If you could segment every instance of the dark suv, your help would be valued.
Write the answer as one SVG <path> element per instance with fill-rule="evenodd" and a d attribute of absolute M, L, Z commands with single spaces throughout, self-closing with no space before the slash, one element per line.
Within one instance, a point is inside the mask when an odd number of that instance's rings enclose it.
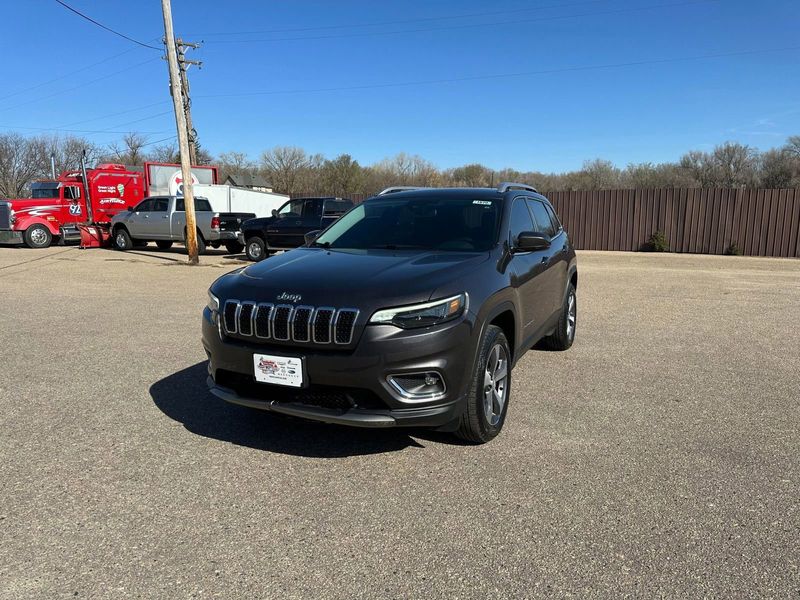
<path fill-rule="evenodd" d="M 267 257 L 274 251 L 297 248 L 305 243 L 304 236 L 311 231 L 324 229 L 354 206 L 351 199 L 327 197 L 325 198 L 300 198 L 289 200 L 278 209 L 272 211 L 272 216 L 252 219 L 244 222 L 242 232 L 246 255 L 252 261 L 259 261 Z"/>
<path fill-rule="evenodd" d="M 212 284 L 203 318 L 203 343 L 208 356 L 209 387 L 219 398 L 242 405 L 321 421 L 365 427 L 424 426 L 454 432 L 472 442 L 487 442 L 501 431 L 509 406 L 512 368 L 526 351 L 541 340 L 552 349 L 568 350 L 575 337 L 577 272 L 575 252 L 550 203 L 530 186 L 506 183 L 495 189 L 419 189 L 379 195 L 359 204 L 304 247 L 224 275 Z"/>

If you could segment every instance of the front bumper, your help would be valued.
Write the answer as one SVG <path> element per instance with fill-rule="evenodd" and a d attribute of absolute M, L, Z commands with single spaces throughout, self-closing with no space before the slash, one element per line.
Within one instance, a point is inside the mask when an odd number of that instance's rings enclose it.
<path fill-rule="evenodd" d="M 0 244 L 22 244 L 23 242 L 22 232 L 14 230 L 6 229 L 0 229 Z"/>
<path fill-rule="evenodd" d="M 222 339 L 207 307 L 203 319 L 203 344 L 209 359 L 207 384 L 215 396 L 232 403 L 307 419 L 360 427 L 384 428 L 391 427 L 429 427 L 445 429 L 453 428 L 463 410 L 474 358 L 473 323 L 466 319 L 425 332 L 398 329 L 391 326 L 369 326 L 364 329 L 356 346 L 351 350 L 330 350 L 308 345 L 260 344 L 229 338 Z M 297 390 L 300 399 L 287 398 L 287 387 L 256 383 L 253 374 L 253 353 L 301 357 L 304 362 L 304 388 Z M 388 375 L 419 372 L 436 371 L 444 378 L 446 390 L 438 399 L 427 401 L 410 401 L 402 397 L 387 381 Z M 353 400 L 349 407 L 337 407 L 310 404 L 302 398 L 317 396 L 321 389 L 342 394 Z M 233 379 L 243 385 L 231 385 Z"/>

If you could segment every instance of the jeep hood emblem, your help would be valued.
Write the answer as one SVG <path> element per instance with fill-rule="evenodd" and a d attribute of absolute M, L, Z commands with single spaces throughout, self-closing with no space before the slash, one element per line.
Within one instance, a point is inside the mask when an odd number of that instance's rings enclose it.
<path fill-rule="evenodd" d="M 277 296 L 276 301 L 289 301 L 293 303 L 296 303 L 302 299 L 302 296 L 299 294 L 292 294 L 285 292 L 283 292 Z"/>

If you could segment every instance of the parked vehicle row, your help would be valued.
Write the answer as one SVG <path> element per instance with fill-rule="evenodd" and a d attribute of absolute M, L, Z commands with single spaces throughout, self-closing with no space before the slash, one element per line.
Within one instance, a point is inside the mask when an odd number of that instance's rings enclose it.
<path fill-rule="evenodd" d="M 181 196 L 158 196 L 145 199 L 137 205 L 114 216 L 111 221 L 111 230 L 114 246 L 120 250 L 128 250 L 139 244 L 145 244 L 152 241 L 161 249 L 167 249 L 175 242 L 185 243 L 187 230 L 186 226 L 185 199 Z M 242 223 L 254 217 L 254 213 L 223 213 L 215 212 L 207 198 L 197 197 L 194 200 L 197 234 L 198 252 L 203 253 L 208 245 L 218 248 L 223 244 L 229 253 L 235 254 L 241 252 L 243 247 L 238 238 Z"/>

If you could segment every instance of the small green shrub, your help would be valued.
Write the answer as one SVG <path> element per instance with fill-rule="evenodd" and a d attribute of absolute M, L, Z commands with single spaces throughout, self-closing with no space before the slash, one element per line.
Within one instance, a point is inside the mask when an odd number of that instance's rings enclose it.
<path fill-rule="evenodd" d="M 735 241 L 732 241 L 729 246 L 725 250 L 723 254 L 733 256 L 743 256 L 743 251 L 738 245 Z"/>
<path fill-rule="evenodd" d="M 642 250 L 649 252 L 669 252 L 669 246 L 664 231 L 656 231 L 649 237 L 647 242 L 643 245 Z"/>

